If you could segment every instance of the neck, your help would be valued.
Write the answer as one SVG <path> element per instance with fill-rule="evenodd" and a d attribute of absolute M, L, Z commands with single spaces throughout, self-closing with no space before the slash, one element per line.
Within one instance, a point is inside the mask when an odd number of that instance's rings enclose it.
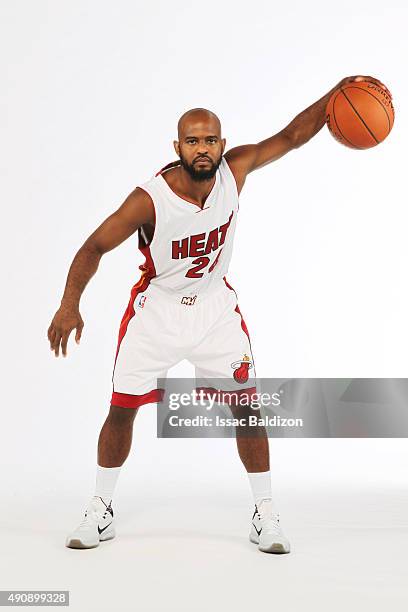
<path fill-rule="evenodd" d="M 210 179 L 202 181 L 194 181 L 183 167 L 179 166 L 175 184 L 177 191 L 182 194 L 183 197 L 187 197 L 191 201 L 202 207 L 204 204 L 214 185 L 216 180 L 216 176 Z"/>

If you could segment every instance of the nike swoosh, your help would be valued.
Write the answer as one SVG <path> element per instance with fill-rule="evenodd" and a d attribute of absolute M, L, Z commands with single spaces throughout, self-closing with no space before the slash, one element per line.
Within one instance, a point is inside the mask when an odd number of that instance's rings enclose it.
<path fill-rule="evenodd" d="M 255 523 L 252 523 L 253 526 L 259 537 L 260 533 L 261 535 L 262 528 L 258 531 L 257 527 L 253 524 Z"/>
<path fill-rule="evenodd" d="M 98 529 L 99 535 L 109 527 L 112 523 L 112 522 L 108 524 L 108 525 L 101 529 L 100 530 L 99 526 L 98 524 Z"/>

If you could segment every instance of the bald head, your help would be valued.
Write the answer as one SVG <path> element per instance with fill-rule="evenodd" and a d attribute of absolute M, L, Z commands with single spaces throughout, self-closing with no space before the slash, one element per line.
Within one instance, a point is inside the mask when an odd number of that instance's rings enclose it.
<path fill-rule="evenodd" d="M 215 113 L 203 108 L 195 108 L 189 110 L 182 115 L 178 122 L 178 141 L 174 141 L 174 147 L 177 154 L 180 158 L 181 166 L 189 175 L 195 181 L 207 181 L 213 178 L 221 162 L 222 156 L 225 146 L 225 140 L 221 136 L 221 124 L 219 119 Z"/>
<path fill-rule="evenodd" d="M 221 139 L 221 123 L 216 114 L 209 110 L 204 108 L 194 108 L 185 112 L 179 119 L 177 128 L 179 141 L 188 134 L 189 130 L 192 130 L 197 127 L 206 127 L 210 132 L 214 132 Z"/>

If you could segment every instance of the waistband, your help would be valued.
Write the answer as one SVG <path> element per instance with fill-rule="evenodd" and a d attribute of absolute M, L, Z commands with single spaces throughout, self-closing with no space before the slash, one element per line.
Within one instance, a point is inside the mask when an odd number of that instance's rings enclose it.
<path fill-rule="evenodd" d="M 150 283 L 144 294 L 152 296 L 156 296 L 166 301 L 186 307 L 193 307 L 198 304 L 201 304 L 210 299 L 222 293 L 228 293 L 231 291 L 224 282 L 224 280 L 216 285 L 207 289 L 206 291 L 190 291 L 185 290 L 184 292 L 172 291 L 166 288 Z"/>

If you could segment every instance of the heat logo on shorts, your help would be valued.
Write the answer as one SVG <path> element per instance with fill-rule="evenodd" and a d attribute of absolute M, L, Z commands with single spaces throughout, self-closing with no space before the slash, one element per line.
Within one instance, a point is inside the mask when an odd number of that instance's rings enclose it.
<path fill-rule="evenodd" d="M 247 383 L 249 376 L 249 370 L 253 367 L 253 363 L 245 353 L 243 359 L 239 360 L 232 363 L 231 366 L 234 370 L 233 375 L 234 380 L 239 383 Z"/>
<path fill-rule="evenodd" d="M 143 308 L 145 304 L 146 298 L 148 296 L 144 295 L 141 295 L 139 298 L 138 303 L 137 305 L 141 308 Z"/>

